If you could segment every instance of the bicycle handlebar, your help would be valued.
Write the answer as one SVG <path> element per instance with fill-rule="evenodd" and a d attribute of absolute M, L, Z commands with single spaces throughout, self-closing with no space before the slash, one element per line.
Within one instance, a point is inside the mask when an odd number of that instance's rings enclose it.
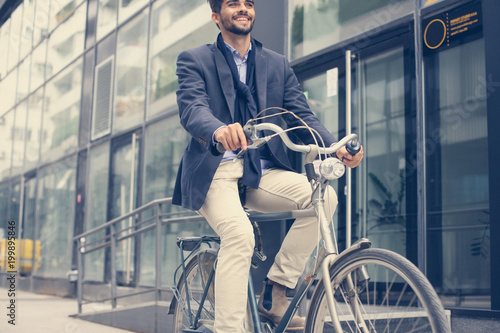
<path fill-rule="evenodd" d="M 284 129 L 275 124 L 269 123 L 262 123 L 256 124 L 251 121 L 244 125 L 244 131 L 247 137 L 253 141 L 248 147 L 248 149 L 257 149 L 269 141 L 274 135 L 270 135 L 263 137 L 258 137 L 257 132 L 264 130 L 269 130 L 279 135 L 286 146 L 293 151 L 304 153 L 310 153 L 313 145 L 306 145 L 293 143 Z M 358 135 L 354 134 L 350 134 L 345 137 L 330 147 L 318 147 L 318 154 L 333 154 L 342 147 L 348 145 L 352 147 L 356 147 L 359 151 Z M 217 143 L 217 149 L 219 152 L 224 153 L 225 149 L 221 143 Z M 353 155 L 358 151 L 352 150 L 349 152 Z M 238 154 L 239 157 L 244 151 L 240 151 Z"/>

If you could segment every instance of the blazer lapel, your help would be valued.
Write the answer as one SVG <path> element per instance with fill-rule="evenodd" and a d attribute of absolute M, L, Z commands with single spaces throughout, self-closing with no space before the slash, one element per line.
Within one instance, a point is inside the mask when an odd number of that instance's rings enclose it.
<path fill-rule="evenodd" d="M 256 40 L 255 70 L 256 78 L 256 83 L 258 99 L 258 112 L 266 108 L 267 98 L 266 100 L 267 94 L 267 59 L 266 55 L 262 50 L 262 44 Z"/>
<path fill-rule="evenodd" d="M 234 121 L 234 100 L 235 100 L 233 80 L 231 72 L 222 52 L 218 49 L 216 44 L 214 44 L 214 49 L 215 61 L 218 75 L 219 79 L 228 107 L 230 111 L 231 117 Z"/>

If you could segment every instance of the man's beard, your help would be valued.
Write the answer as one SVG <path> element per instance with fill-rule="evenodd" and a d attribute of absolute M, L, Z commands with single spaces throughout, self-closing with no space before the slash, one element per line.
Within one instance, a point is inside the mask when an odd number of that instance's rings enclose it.
<path fill-rule="evenodd" d="M 254 24 L 255 21 L 251 21 L 251 23 L 248 27 L 244 28 L 241 28 L 237 26 L 230 21 L 227 21 L 221 17 L 221 24 L 224 28 L 226 30 L 234 34 L 239 35 L 246 35 L 250 33 L 252 31 Z"/>

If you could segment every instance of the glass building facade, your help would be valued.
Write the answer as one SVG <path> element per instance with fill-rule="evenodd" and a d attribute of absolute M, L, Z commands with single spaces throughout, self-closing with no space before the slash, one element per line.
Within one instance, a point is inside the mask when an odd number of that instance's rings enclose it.
<path fill-rule="evenodd" d="M 491 131 L 498 78 L 490 67 L 491 47 L 499 38 L 488 34 L 490 13 L 484 8 L 498 8 L 496 1 L 416 0 L 282 0 L 269 2 L 255 1 L 258 18 L 254 34 L 266 46 L 288 56 L 314 112 L 337 138 L 351 131 L 359 134 L 365 148 L 365 161 L 352 174 L 353 183 L 347 188 L 345 178 L 335 182 L 340 204 L 334 223 L 343 236 L 347 220 L 353 220 L 353 240 L 368 236 L 376 247 L 389 248 L 409 258 L 428 276 L 447 308 L 455 309 L 500 310 L 500 295 L 492 282 L 500 279 L 500 272 L 494 267 L 495 239 L 500 238 L 492 219 L 499 215 L 493 199 L 494 184 L 498 171 L 491 169 L 500 154 L 491 144 L 498 141 L 498 134 Z M 36 0 L 17 1 L 0 23 L 0 212 L 0 239 L 6 238 L 8 221 L 16 221 L 18 238 L 32 242 L 33 260 L 20 271 L 25 280 L 47 281 L 45 287 L 58 293 L 55 281 L 66 281 L 68 295 L 73 293 L 66 274 L 76 266 L 73 237 L 152 201 L 172 196 L 178 165 L 189 136 L 179 124 L 175 94 L 177 88 L 176 59 L 180 51 L 215 41 L 218 32 L 205 0 Z M 116 267 L 122 273 L 122 285 L 154 285 L 154 232 L 142 234 L 142 242 L 123 242 Z M 163 285 L 173 285 L 171 272 L 177 265 L 175 242 L 177 234 L 211 233 L 206 223 L 184 223 L 164 228 Z M 85 257 L 86 280 L 101 283 L 109 282 L 108 257 L 103 249 Z M 346 210 L 347 194 L 353 198 L 353 206 Z M 294 158 L 298 172 L 301 168 L 299 156 Z M 345 237 L 340 236 L 341 245 L 345 247 Z"/>

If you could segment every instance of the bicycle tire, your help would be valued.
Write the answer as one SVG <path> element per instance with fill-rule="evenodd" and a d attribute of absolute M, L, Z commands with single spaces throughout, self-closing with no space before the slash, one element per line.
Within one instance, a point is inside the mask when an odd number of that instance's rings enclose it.
<path fill-rule="evenodd" d="M 184 275 L 182 275 L 178 283 L 177 288 L 182 301 L 177 300 L 174 311 L 173 322 L 173 333 L 181 333 L 185 330 L 198 330 L 198 332 L 212 332 L 212 328 L 215 311 L 214 280 L 212 280 L 206 299 L 203 305 L 203 309 L 197 327 L 190 327 L 192 326 L 184 311 L 188 312 L 187 306 L 186 283 L 185 285 Z M 217 258 L 217 251 L 211 249 L 207 249 L 200 252 L 193 257 L 186 266 L 186 279 L 188 287 L 190 304 L 190 312 L 194 318 L 198 310 L 206 283 L 211 270 L 215 263 Z"/>
<path fill-rule="evenodd" d="M 451 331 L 444 309 L 435 291 L 424 275 L 410 261 L 398 254 L 387 250 L 370 248 L 358 251 L 339 259 L 330 269 L 331 279 L 337 307 L 337 311 L 343 332 L 419 332 L 446 333 Z M 305 333 L 331 332 L 335 332 L 329 315 L 323 279 L 318 284 L 313 294 L 307 316 Z M 358 304 L 363 320 L 359 320 L 359 325 L 353 314 L 355 312 L 349 304 Z M 349 277 L 354 288 L 347 290 L 346 285 Z M 367 271 L 363 272 L 361 267 L 365 267 Z M 367 328 L 362 328 L 364 322 Z"/>

